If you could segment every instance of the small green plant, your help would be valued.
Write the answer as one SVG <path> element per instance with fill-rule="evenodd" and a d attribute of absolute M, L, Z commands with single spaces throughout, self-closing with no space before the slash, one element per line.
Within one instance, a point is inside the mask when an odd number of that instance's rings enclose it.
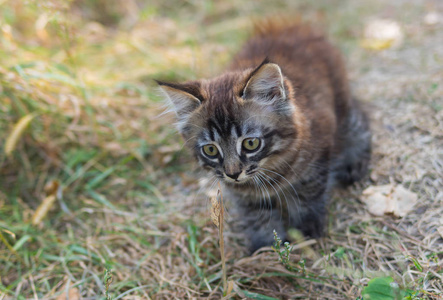
<path fill-rule="evenodd" d="M 110 295 L 109 294 L 109 288 L 113 280 L 112 270 L 108 268 L 106 268 L 104 273 L 103 282 L 105 286 L 105 294 L 106 300 L 110 300 L 112 299 Z"/>
<path fill-rule="evenodd" d="M 362 296 L 362 300 L 370 299 L 373 300 L 391 300 L 389 299 L 396 300 L 405 299 L 406 293 L 404 290 L 400 289 L 399 285 L 396 283 L 392 277 L 377 277 L 369 281 L 368 285 L 363 289 Z M 408 299 L 413 299 L 412 297 Z"/>
<path fill-rule="evenodd" d="M 278 255 L 279 256 L 279 260 L 284 266 L 287 270 L 292 272 L 306 274 L 305 263 L 305 259 L 300 259 L 297 264 L 297 265 L 291 262 L 290 259 L 290 254 L 292 250 L 292 246 L 287 242 L 283 243 L 283 248 L 282 245 L 282 241 L 279 237 L 276 231 L 275 230 L 273 231 L 274 237 L 274 245 L 272 248 Z"/>

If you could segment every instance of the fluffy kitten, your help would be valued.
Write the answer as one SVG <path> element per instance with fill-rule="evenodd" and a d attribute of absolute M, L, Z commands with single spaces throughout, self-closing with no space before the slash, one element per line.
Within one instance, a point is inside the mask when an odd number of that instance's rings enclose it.
<path fill-rule="evenodd" d="M 348 185 L 361 178 L 366 172 L 370 156 L 371 138 L 367 118 L 350 94 L 345 68 L 338 50 L 329 43 L 323 35 L 303 24 L 278 24 L 270 22 L 256 28 L 255 33 L 236 56 L 228 70 L 217 78 L 179 83 L 158 82 L 165 96 L 174 108 L 178 119 L 177 127 L 200 165 L 223 182 L 225 197 L 235 203 L 240 214 L 238 230 L 243 230 L 248 238 L 251 251 L 273 243 L 273 229 L 285 240 L 287 229 L 293 227 L 302 231 L 306 236 L 319 237 L 322 233 L 324 226 L 325 207 L 332 187 L 337 184 Z"/>

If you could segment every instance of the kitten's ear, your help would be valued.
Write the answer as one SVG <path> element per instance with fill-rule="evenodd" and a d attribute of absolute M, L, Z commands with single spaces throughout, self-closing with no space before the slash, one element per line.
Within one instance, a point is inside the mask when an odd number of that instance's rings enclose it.
<path fill-rule="evenodd" d="M 200 91 L 200 87 L 198 82 L 192 83 L 179 84 L 173 83 L 168 83 L 160 81 L 155 81 L 159 84 L 160 88 L 164 95 L 170 106 L 170 111 L 174 111 L 177 115 L 178 121 L 177 125 L 179 130 L 183 129 L 182 128 L 193 111 L 197 109 L 201 104 L 203 100 Z"/>
<path fill-rule="evenodd" d="M 244 88 L 243 93 L 243 99 L 253 99 L 260 102 L 264 104 L 272 104 L 277 101 L 286 100 L 286 94 L 284 84 L 284 79 L 280 68 L 277 64 L 271 63 L 266 60 L 252 72 Z"/>

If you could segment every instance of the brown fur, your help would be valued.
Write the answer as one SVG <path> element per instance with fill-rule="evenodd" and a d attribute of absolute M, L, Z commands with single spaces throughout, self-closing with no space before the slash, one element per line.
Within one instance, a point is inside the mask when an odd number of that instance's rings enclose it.
<path fill-rule="evenodd" d="M 195 140 L 190 144 L 195 156 L 202 166 L 223 180 L 228 191 L 238 206 L 243 223 L 239 227 L 251 236 L 251 250 L 272 242 L 272 230 L 276 229 L 284 238 L 287 227 L 297 227 L 310 236 L 319 236 L 322 232 L 325 207 L 331 189 L 336 183 L 349 184 L 361 178 L 366 171 L 370 153 L 370 136 L 367 118 L 350 95 L 345 67 L 339 52 L 321 33 L 304 24 L 266 21 L 257 26 L 255 33 L 235 57 L 227 72 L 216 78 L 181 84 L 160 83 L 169 99 L 178 107 L 179 129 L 186 140 Z M 258 134 L 263 146 L 259 153 L 249 159 L 245 150 L 238 154 L 236 143 L 244 138 L 246 129 L 251 127 L 260 129 Z M 219 150 L 218 159 L 210 159 L 202 153 L 202 145 L 215 142 L 219 140 Z M 267 225 L 258 216 L 258 203 L 269 219 Z M 243 175 L 253 177 L 254 185 L 248 184 L 248 180 L 236 180 Z"/>
<path fill-rule="evenodd" d="M 229 69 L 235 71 L 255 67 L 266 58 L 280 66 L 288 81 L 288 86 L 296 91 L 292 98 L 305 117 L 310 122 L 300 122 L 296 125 L 299 132 L 309 131 L 316 138 L 310 141 L 308 135 L 304 142 L 307 147 L 321 148 L 333 146 L 340 147 L 341 140 L 336 130 L 341 124 L 349 112 L 350 106 L 350 96 L 346 73 L 341 56 L 337 49 L 330 44 L 323 35 L 305 24 L 297 23 L 290 25 L 277 21 L 268 20 L 255 26 L 255 34 L 246 44 L 234 59 Z"/>

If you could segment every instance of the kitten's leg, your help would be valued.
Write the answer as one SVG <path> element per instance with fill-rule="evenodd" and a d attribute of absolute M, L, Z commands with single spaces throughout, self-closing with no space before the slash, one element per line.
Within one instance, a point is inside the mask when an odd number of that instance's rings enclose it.
<path fill-rule="evenodd" d="M 251 253 L 262 247 L 274 245 L 274 236 L 273 231 L 275 230 L 283 241 L 287 240 L 286 233 L 282 218 L 281 210 L 273 203 L 269 204 L 247 203 L 237 204 L 237 214 L 235 224 L 237 230 L 244 233 L 248 241 L 247 243 Z"/>
<path fill-rule="evenodd" d="M 303 207 L 301 209 L 303 212 L 298 219 L 296 224 L 293 224 L 293 226 L 301 231 L 305 237 L 315 238 L 319 238 L 324 235 L 325 226 L 326 204 L 330 196 L 325 193 L 318 199 L 312 200 L 309 206 Z"/>
<path fill-rule="evenodd" d="M 354 107 L 351 110 L 346 124 L 342 129 L 341 152 L 335 160 L 332 169 L 335 180 L 343 186 L 349 185 L 361 179 L 367 172 L 371 154 L 371 135 L 369 125 L 369 119 L 358 103 L 359 102 L 353 102 Z"/>
<path fill-rule="evenodd" d="M 289 205 L 288 210 L 290 223 L 289 226 L 300 230 L 305 237 L 318 238 L 323 236 L 325 223 L 326 205 L 330 197 L 331 183 L 329 177 L 328 171 L 326 168 L 325 170 L 318 172 L 309 179 L 301 182 L 295 187 L 298 191 L 299 205 Z"/>

